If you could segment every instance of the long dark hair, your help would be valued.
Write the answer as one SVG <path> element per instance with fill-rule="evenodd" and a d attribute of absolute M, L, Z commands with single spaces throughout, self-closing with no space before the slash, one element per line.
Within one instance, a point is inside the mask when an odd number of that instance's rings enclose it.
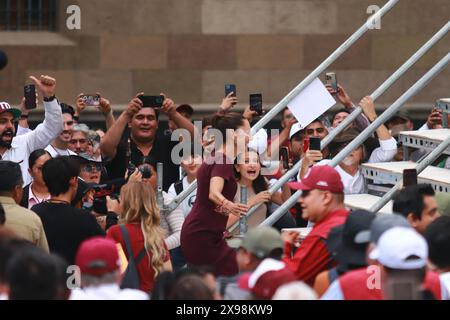
<path fill-rule="evenodd" d="M 50 153 L 44 149 L 39 149 L 35 150 L 30 154 L 28 160 L 30 170 L 34 165 L 37 160 L 42 156 L 46 154 L 50 156 L 51 157 Z"/>
<path fill-rule="evenodd" d="M 264 176 L 261 175 L 261 169 L 256 179 L 252 182 L 252 186 L 256 194 L 260 192 L 268 190 L 268 186 Z M 241 157 L 246 155 L 250 153 L 251 152 L 255 153 L 258 157 L 258 161 L 261 167 L 263 166 L 260 159 L 258 152 L 252 149 L 247 149 L 246 153 L 242 154 L 236 158 L 235 163 L 235 165 L 238 165 L 238 162 Z M 241 174 L 237 171 L 235 167 L 234 168 L 235 176 L 238 181 L 241 177 Z"/>
<path fill-rule="evenodd" d="M 236 130 L 236 129 L 244 124 L 244 119 L 241 114 L 234 112 L 228 112 L 230 113 L 222 114 L 215 114 L 211 119 L 211 124 L 214 129 L 217 129 L 222 135 L 224 139 L 226 136 L 226 131 L 227 129 L 231 129 Z"/>

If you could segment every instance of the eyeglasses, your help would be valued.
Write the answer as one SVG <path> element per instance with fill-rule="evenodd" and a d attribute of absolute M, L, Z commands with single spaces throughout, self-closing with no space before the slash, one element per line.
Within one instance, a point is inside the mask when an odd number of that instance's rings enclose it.
<path fill-rule="evenodd" d="M 91 173 L 94 172 L 98 172 L 102 170 L 102 164 L 98 164 L 88 163 L 90 164 L 86 164 L 82 169 L 83 171 Z"/>
<path fill-rule="evenodd" d="M 325 128 L 308 128 L 310 129 L 306 129 L 306 134 L 309 135 L 314 135 L 315 132 L 318 132 L 316 133 L 321 134 L 325 132 Z"/>

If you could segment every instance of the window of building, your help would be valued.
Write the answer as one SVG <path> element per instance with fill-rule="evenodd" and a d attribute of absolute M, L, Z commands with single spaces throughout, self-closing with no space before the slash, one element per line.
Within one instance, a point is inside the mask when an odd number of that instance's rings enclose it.
<path fill-rule="evenodd" d="M 56 31 L 56 0 L 0 0 L 0 31 Z"/>

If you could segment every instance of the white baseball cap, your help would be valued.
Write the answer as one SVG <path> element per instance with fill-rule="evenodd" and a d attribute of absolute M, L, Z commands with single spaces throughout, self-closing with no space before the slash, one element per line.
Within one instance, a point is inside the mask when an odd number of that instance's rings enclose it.
<path fill-rule="evenodd" d="M 260 129 L 256 134 L 252 136 L 252 140 L 249 142 L 248 147 L 249 148 L 256 151 L 260 155 L 264 153 L 267 149 L 267 145 L 268 137 L 267 133 L 265 129 Z"/>
<path fill-rule="evenodd" d="M 298 123 L 293 124 L 290 130 L 289 137 L 290 140 L 294 135 L 303 129 L 301 125 L 297 122 Z"/>
<path fill-rule="evenodd" d="M 394 269 L 408 270 L 415 269 L 419 269 L 425 267 L 427 263 L 428 253 L 428 247 L 426 241 L 421 235 L 411 228 L 399 227 L 394 227 L 383 233 L 379 240 L 375 249 L 369 254 L 369 258 L 373 260 L 377 260 L 384 266 Z"/>

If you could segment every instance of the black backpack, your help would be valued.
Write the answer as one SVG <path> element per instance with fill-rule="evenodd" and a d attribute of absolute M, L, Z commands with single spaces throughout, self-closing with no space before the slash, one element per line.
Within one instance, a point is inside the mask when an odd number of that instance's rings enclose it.
<path fill-rule="evenodd" d="M 183 181 L 181 180 L 179 180 L 174 183 L 174 188 L 177 195 L 179 195 L 183 190 Z"/>
<path fill-rule="evenodd" d="M 125 271 L 125 273 L 122 279 L 121 285 L 121 289 L 140 289 L 140 279 L 139 274 L 137 268 L 138 265 L 146 254 L 145 246 L 136 257 L 134 257 L 128 232 L 124 224 L 119 225 L 126 247 L 128 254 L 128 265 Z"/>

